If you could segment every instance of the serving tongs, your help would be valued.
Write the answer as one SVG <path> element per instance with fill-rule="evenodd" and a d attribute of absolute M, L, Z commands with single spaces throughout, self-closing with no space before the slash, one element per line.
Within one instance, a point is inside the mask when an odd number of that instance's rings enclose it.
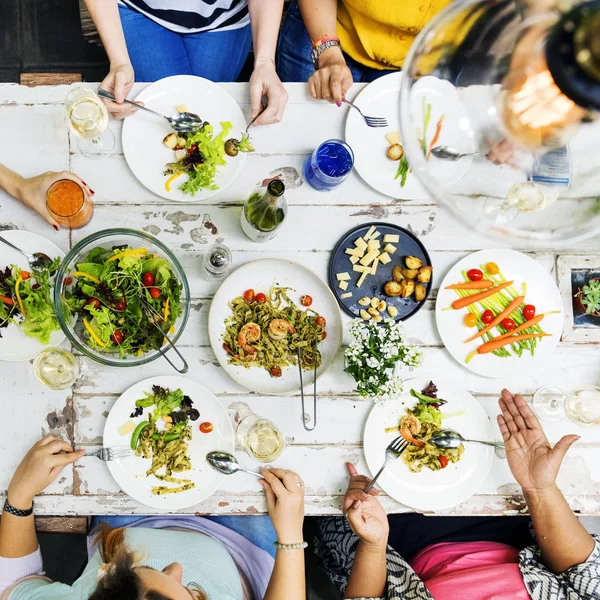
<path fill-rule="evenodd" d="M 317 393 L 316 389 L 317 373 L 317 366 L 316 361 L 314 367 L 313 394 L 313 426 L 308 428 L 305 416 L 305 403 L 303 379 L 302 358 L 302 348 L 298 348 L 298 361 L 300 380 L 300 387 L 302 407 L 302 422 L 305 430 L 312 431 L 315 429 L 317 422 Z"/>
<path fill-rule="evenodd" d="M 182 361 L 183 365 L 181 369 L 176 367 L 163 349 L 159 347 L 158 351 L 173 368 L 180 373 L 184 374 L 189 370 L 189 366 L 184 358 L 166 333 L 160 328 L 155 319 L 157 317 L 161 320 L 163 318 L 148 302 L 143 296 L 140 296 L 142 309 L 145 315 L 148 319 L 161 333 L 169 345 Z"/>

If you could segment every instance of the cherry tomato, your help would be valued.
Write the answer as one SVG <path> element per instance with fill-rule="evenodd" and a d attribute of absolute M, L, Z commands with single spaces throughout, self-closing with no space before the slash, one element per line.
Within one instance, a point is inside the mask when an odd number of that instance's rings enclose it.
<path fill-rule="evenodd" d="M 212 423 L 210 422 L 204 422 L 200 424 L 199 429 L 202 433 L 209 433 L 213 431 L 214 427 Z"/>
<path fill-rule="evenodd" d="M 40 287 L 41 286 L 37 283 L 36 283 L 32 285 L 32 289 L 35 290 L 39 289 Z"/>
<path fill-rule="evenodd" d="M 153 299 L 157 299 L 160 298 L 161 294 L 161 292 L 160 288 L 156 287 L 150 287 L 149 290 L 149 292 L 151 296 Z"/>
<path fill-rule="evenodd" d="M 536 313 L 536 308 L 534 305 L 528 304 L 523 309 L 523 313 L 525 320 L 529 320 L 533 319 Z"/>
<path fill-rule="evenodd" d="M 198 148 L 198 143 L 195 143 L 187 150 L 188 154 L 193 154 Z"/>
<path fill-rule="evenodd" d="M 123 334 L 122 333 L 119 329 L 116 329 L 111 336 L 110 335 L 112 341 L 116 344 L 119 345 L 123 342 L 124 338 Z"/>
<path fill-rule="evenodd" d="M 494 262 L 488 262 L 485 266 L 485 267 L 487 271 L 490 275 L 496 275 L 500 272 L 498 265 Z"/>
<path fill-rule="evenodd" d="M 472 281 L 479 281 L 483 279 L 483 272 L 479 269 L 472 269 L 467 272 L 467 274 L 468 278 Z"/>
<path fill-rule="evenodd" d="M 265 303 L 267 302 L 267 298 L 265 294 L 261 292 L 262 293 L 257 293 L 254 298 L 255 301 L 259 303 Z"/>
<path fill-rule="evenodd" d="M 303 295 L 301 298 L 301 302 L 302 306 L 308 307 L 312 305 L 313 300 L 311 296 L 309 295 Z"/>
<path fill-rule="evenodd" d="M 89 298 L 86 303 L 86 305 L 90 305 L 93 307 L 91 308 L 98 309 L 100 306 L 100 301 L 96 298 Z"/>
<path fill-rule="evenodd" d="M 115 304 L 115 309 L 120 312 L 124 311 L 126 307 L 126 303 L 125 300 L 118 300 Z"/>
<path fill-rule="evenodd" d="M 231 350 L 227 344 L 225 343 L 223 343 L 222 346 L 225 351 L 229 354 L 233 354 Z"/>
<path fill-rule="evenodd" d="M 315 321 L 317 325 L 324 327 L 326 326 L 326 320 L 323 316 L 320 316 L 316 317 Z"/>
<path fill-rule="evenodd" d="M 271 376 L 277 378 L 282 376 L 282 371 L 281 367 L 277 366 L 273 366 L 275 367 L 272 367 L 270 372 Z"/>
<path fill-rule="evenodd" d="M 142 276 L 142 282 L 144 286 L 148 287 L 153 286 L 155 282 L 155 278 L 153 274 L 150 272 L 145 272 Z"/>
<path fill-rule="evenodd" d="M 491 323 L 494 319 L 495 318 L 493 312 L 490 310 L 486 310 L 482 315 L 481 320 L 482 318 L 483 323 L 487 324 Z"/>
<path fill-rule="evenodd" d="M 249 303 L 253 301 L 254 299 L 254 291 L 253 289 L 249 289 L 245 291 L 243 295 L 244 299 Z"/>
<path fill-rule="evenodd" d="M 325 340 L 327 336 L 327 332 L 325 331 L 323 331 L 322 336 L 322 340 Z"/>
<path fill-rule="evenodd" d="M 468 327 L 475 327 L 477 324 L 477 320 L 476 316 L 472 313 L 469 312 L 469 313 L 465 315 L 464 320 L 464 324 Z"/>
<path fill-rule="evenodd" d="M 509 318 L 504 318 L 501 322 L 502 327 L 507 331 L 512 331 L 515 327 L 515 323 L 513 319 Z"/>
<path fill-rule="evenodd" d="M 438 457 L 439 462 L 442 469 L 446 467 L 448 464 L 448 458 L 445 456 L 442 455 Z"/>
<path fill-rule="evenodd" d="M 30 278 L 31 274 L 29 272 L 22 270 L 20 273 L 22 280 L 26 280 Z"/>
<path fill-rule="evenodd" d="M 73 279 L 70 277 L 66 277 L 64 280 L 64 285 L 66 285 L 67 286 L 72 284 L 73 283 Z"/>

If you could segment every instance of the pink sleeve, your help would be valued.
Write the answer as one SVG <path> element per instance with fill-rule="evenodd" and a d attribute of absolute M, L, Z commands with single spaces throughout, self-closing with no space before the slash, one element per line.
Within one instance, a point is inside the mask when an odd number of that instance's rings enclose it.
<path fill-rule="evenodd" d="M 26 577 L 34 575 L 44 575 L 43 564 L 40 550 L 39 548 L 29 555 L 19 558 L 8 558 L 0 557 L 0 593 L 10 586 L 14 583 Z"/>

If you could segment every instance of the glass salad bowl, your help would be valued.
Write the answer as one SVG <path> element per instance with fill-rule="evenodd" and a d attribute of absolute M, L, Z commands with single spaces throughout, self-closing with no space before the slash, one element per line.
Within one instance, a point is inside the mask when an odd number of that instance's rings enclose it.
<path fill-rule="evenodd" d="M 167 353 L 170 347 L 162 335 L 161 330 L 175 344 L 184 330 L 189 317 L 190 295 L 187 279 L 182 266 L 169 248 L 153 236 L 136 230 L 115 228 L 97 232 L 78 242 L 64 259 L 57 274 L 54 295 L 55 308 L 61 328 L 77 350 L 87 357 L 105 365 L 119 367 L 131 367 L 146 364 L 164 355 L 170 358 L 173 353 Z"/>

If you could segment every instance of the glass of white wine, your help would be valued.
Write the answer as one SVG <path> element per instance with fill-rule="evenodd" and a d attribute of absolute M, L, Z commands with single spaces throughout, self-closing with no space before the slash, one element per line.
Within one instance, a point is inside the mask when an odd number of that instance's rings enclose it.
<path fill-rule="evenodd" d="M 533 410 L 541 421 L 559 421 L 566 416 L 575 424 L 583 426 L 595 426 L 600 425 L 600 387 L 592 386 L 581 386 L 567 393 L 555 386 L 548 385 L 536 390 L 533 399 Z"/>
<path fill-rule="evenodd" d="M 272 422 L 255 414 L 251 414 L 241 420 L 237 428 L 237 435 L 238 443 L 244 448 L 248 455 L 262 462 L 267 463 L 272 461 L 281 455 L 284 448 L 284 440 L 282 434 Z"/>
<path fill-rule="evenodd" d="M 33 371 L 36 378 L 39 382 L 48 387 L 55 390 L 60 390 L 70 388 L 75 382 L 79 373 L 79 364 L 76 357 L 70 352 L 63 349 L 50 347 L 44 350 L 34 359 L 33 366 Z"/>
<path fill-rule="evenodd" d="M 65 106 L 71 130 L 78 136 L 78 146 L 83 155 L 89 158 L 96 158 L 111 151 L 115 144 L 115 139 L 111 130 L 107 128 L 109 119 L 107 109 L 101 98 L 92 90 L 84 86 L 77 86 L 70 91 L 65 101 Z"/>

